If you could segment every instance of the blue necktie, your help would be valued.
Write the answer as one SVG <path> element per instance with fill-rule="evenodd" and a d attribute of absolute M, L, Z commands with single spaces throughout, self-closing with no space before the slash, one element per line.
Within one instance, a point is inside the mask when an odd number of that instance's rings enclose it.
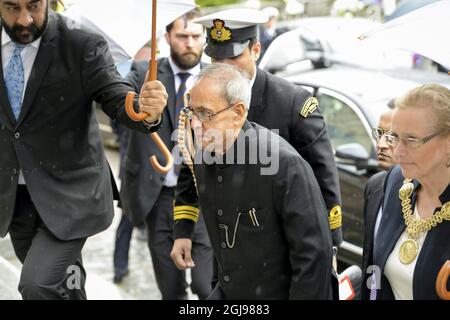
<path fill-rule="evenodd" d="M 175 112 L 176 120 L 176 124 L 178 124 L 178 120 L 179 114 L 181 110 L 184 106 L 184 95 L 186 91 L 186 82 L 188 78 L 189 78 L 191 74 L 189 73 L 183 73 L 181 72 L 177 74 L 180 78 L 181 82 L 176 95 Z"/>
<path fill-rule="evenodd" d="M 178 128 L 179 118 L 180 111 L 181 111 L 184 106 L 184 95 L 186 91 L 186 83 L 187 79 L 192 75 L 189 73 L 185 73 L 181 72 L 177 74 L 179 77 L 181 81 L 180 85 L 177 91 L 176 97 L 175 108 L 175 117 L 176 129 Z M 181 160 L 182 159 L 178 159 L 175 161 L 174 168 L 174 172 L 176 176 L 178 176 L 180 171 L 181 165 L 179 164 Z"/>
<path fill-rule="evenodd" d="M 6 68 L 5 75 L 5 83 L 10 104 L 16 120 L 18 119 L 20 114 L 22 103 L 22 98 L 24 87 L 24 69 L 22 61 L 20 54 L 26 45 L 16 44 L 15 45 L 12 56 Z"/>

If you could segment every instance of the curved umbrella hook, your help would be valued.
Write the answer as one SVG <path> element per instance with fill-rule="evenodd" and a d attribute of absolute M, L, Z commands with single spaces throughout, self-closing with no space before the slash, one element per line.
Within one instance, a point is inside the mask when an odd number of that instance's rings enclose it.
<path fill-rule="evenodd" d="M 441 299 L 446 300 L 450 300 L 450 291 L 447 290 L 447 284 L 449 279 L 450 273 L 450 260 L 447 260 L 441 268 L 436 281 L 436 289 L 437 293 Z"/>
<path fill-rule="evenodd" d="M 167 162 L 165 166 L 160 165 L 157 159 L 154 155 L 150 157 L 150 161 L 155 170 L 161 173 L 166 173 L 172 168 L 173 164 L 173 158 L 170 151 L 156 132 L 151 133 L 151 137 L 163 154 Z M 152 0 L 152 28 L 151 51 L 151 58 L 149 64 L 149 81 L 156 80 L 157 78 L 157 71 L 156 48 L 156 18 L 157 6 L 156 4 L 157 0 Z M 128 92 L 125 102 L 125 106 L 127 114 L 132 120 L 137 121 L 142 121 L 148 117 L 149 117 L 149 114 L 142 112 L 136 113 L 134 109 L 134 100 L 136 93 L 134 92 Z"/>

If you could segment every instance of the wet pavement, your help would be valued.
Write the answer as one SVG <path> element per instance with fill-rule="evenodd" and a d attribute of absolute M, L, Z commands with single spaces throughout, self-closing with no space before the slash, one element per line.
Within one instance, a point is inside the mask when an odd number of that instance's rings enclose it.
<path fill-rule="evenodd" d="M 113 223 L 107 230 L 88 239 L 82 253 L 84 264 L 87 274 L 86 292 L 89 299 L 109 300 L 124 299 L 155 300 L 161 297 L 156 284 L 149 252 L 145 241 L 139 238 L 137 228 L 133 234 L 129 255 L 129 273 L 118 286 L 113 283 L 113 256 L 115 232 L 121 216 L 121 210 L 117 208 Z M 20 299 L 17 288 L 21 265 L 15 256 L 9 238 L 0 239 L 0 300 L 9 299 Z M 119 157 L 118 152 L 110 150 L 106 150 L 107 158 L 117 178 Z"/>

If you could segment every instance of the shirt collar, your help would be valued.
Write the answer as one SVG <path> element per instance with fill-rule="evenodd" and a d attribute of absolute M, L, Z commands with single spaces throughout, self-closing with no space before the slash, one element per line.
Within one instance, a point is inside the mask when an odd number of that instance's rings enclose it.
<path fill-rule="evenodd" d="M 169 56 L 168 60 L 174 75 L 176 75 L 181 72 L 186 73 L 188 73 L 195 76 L 196 75 L 200 72 L 200 63 L 199 63 L 191 69 L 185 70 L 182 69 L 177 66 L 172 59 L 173 58 Z"/>
<path fill-rule="evenodd" d="M 254 75 L 250 82 L 250 86 L 253 90 L 253 86 L 255 82 L 258 71 L 258 67 L 257 69 L 256 67 Z"/>
<path fill-rule="evenodd" d="M 7 45 L 12 42 L 13 42 L 9 36 L 6 32 L 4 28 L 2 28 L 1 45 L 3 47 Z M 33 47 L 38 50 L 41 41 L 41 37 L 40 37 L 28 45 Z"/>

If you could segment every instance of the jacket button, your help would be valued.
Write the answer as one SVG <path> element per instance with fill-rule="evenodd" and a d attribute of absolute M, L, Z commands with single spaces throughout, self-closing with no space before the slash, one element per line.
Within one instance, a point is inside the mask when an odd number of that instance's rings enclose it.
<path fill-rule="evenodd" d="M 223 216 L 223 210 L 222 209 L 218 209 L 217 212 L 217 213 L 219 216 Z"/>
<path fill-rule="evenodd" d="M 227 246 L 225 242 L 222 242 L 221 245 L 222 248 L 225 249 L 226 249 Z"/>
<path fill-rule="evenodd" d="M 15 139 L 19 139 L 20 137 L 21 136 L 19 132 L 16 132 L 14 135 Z"/>
<path fill-rule="evenodd" d="M 228 276 L 224 276 L 224 280 L 225 282 L 229 282 L 230 281 L 230 277 Z"/>
<path fill-rule="evenodd" d="M 217 179 L 217 180 L 219 183 L 223 182 L 223 177 L 222 176 L 218 176 Z"/>

